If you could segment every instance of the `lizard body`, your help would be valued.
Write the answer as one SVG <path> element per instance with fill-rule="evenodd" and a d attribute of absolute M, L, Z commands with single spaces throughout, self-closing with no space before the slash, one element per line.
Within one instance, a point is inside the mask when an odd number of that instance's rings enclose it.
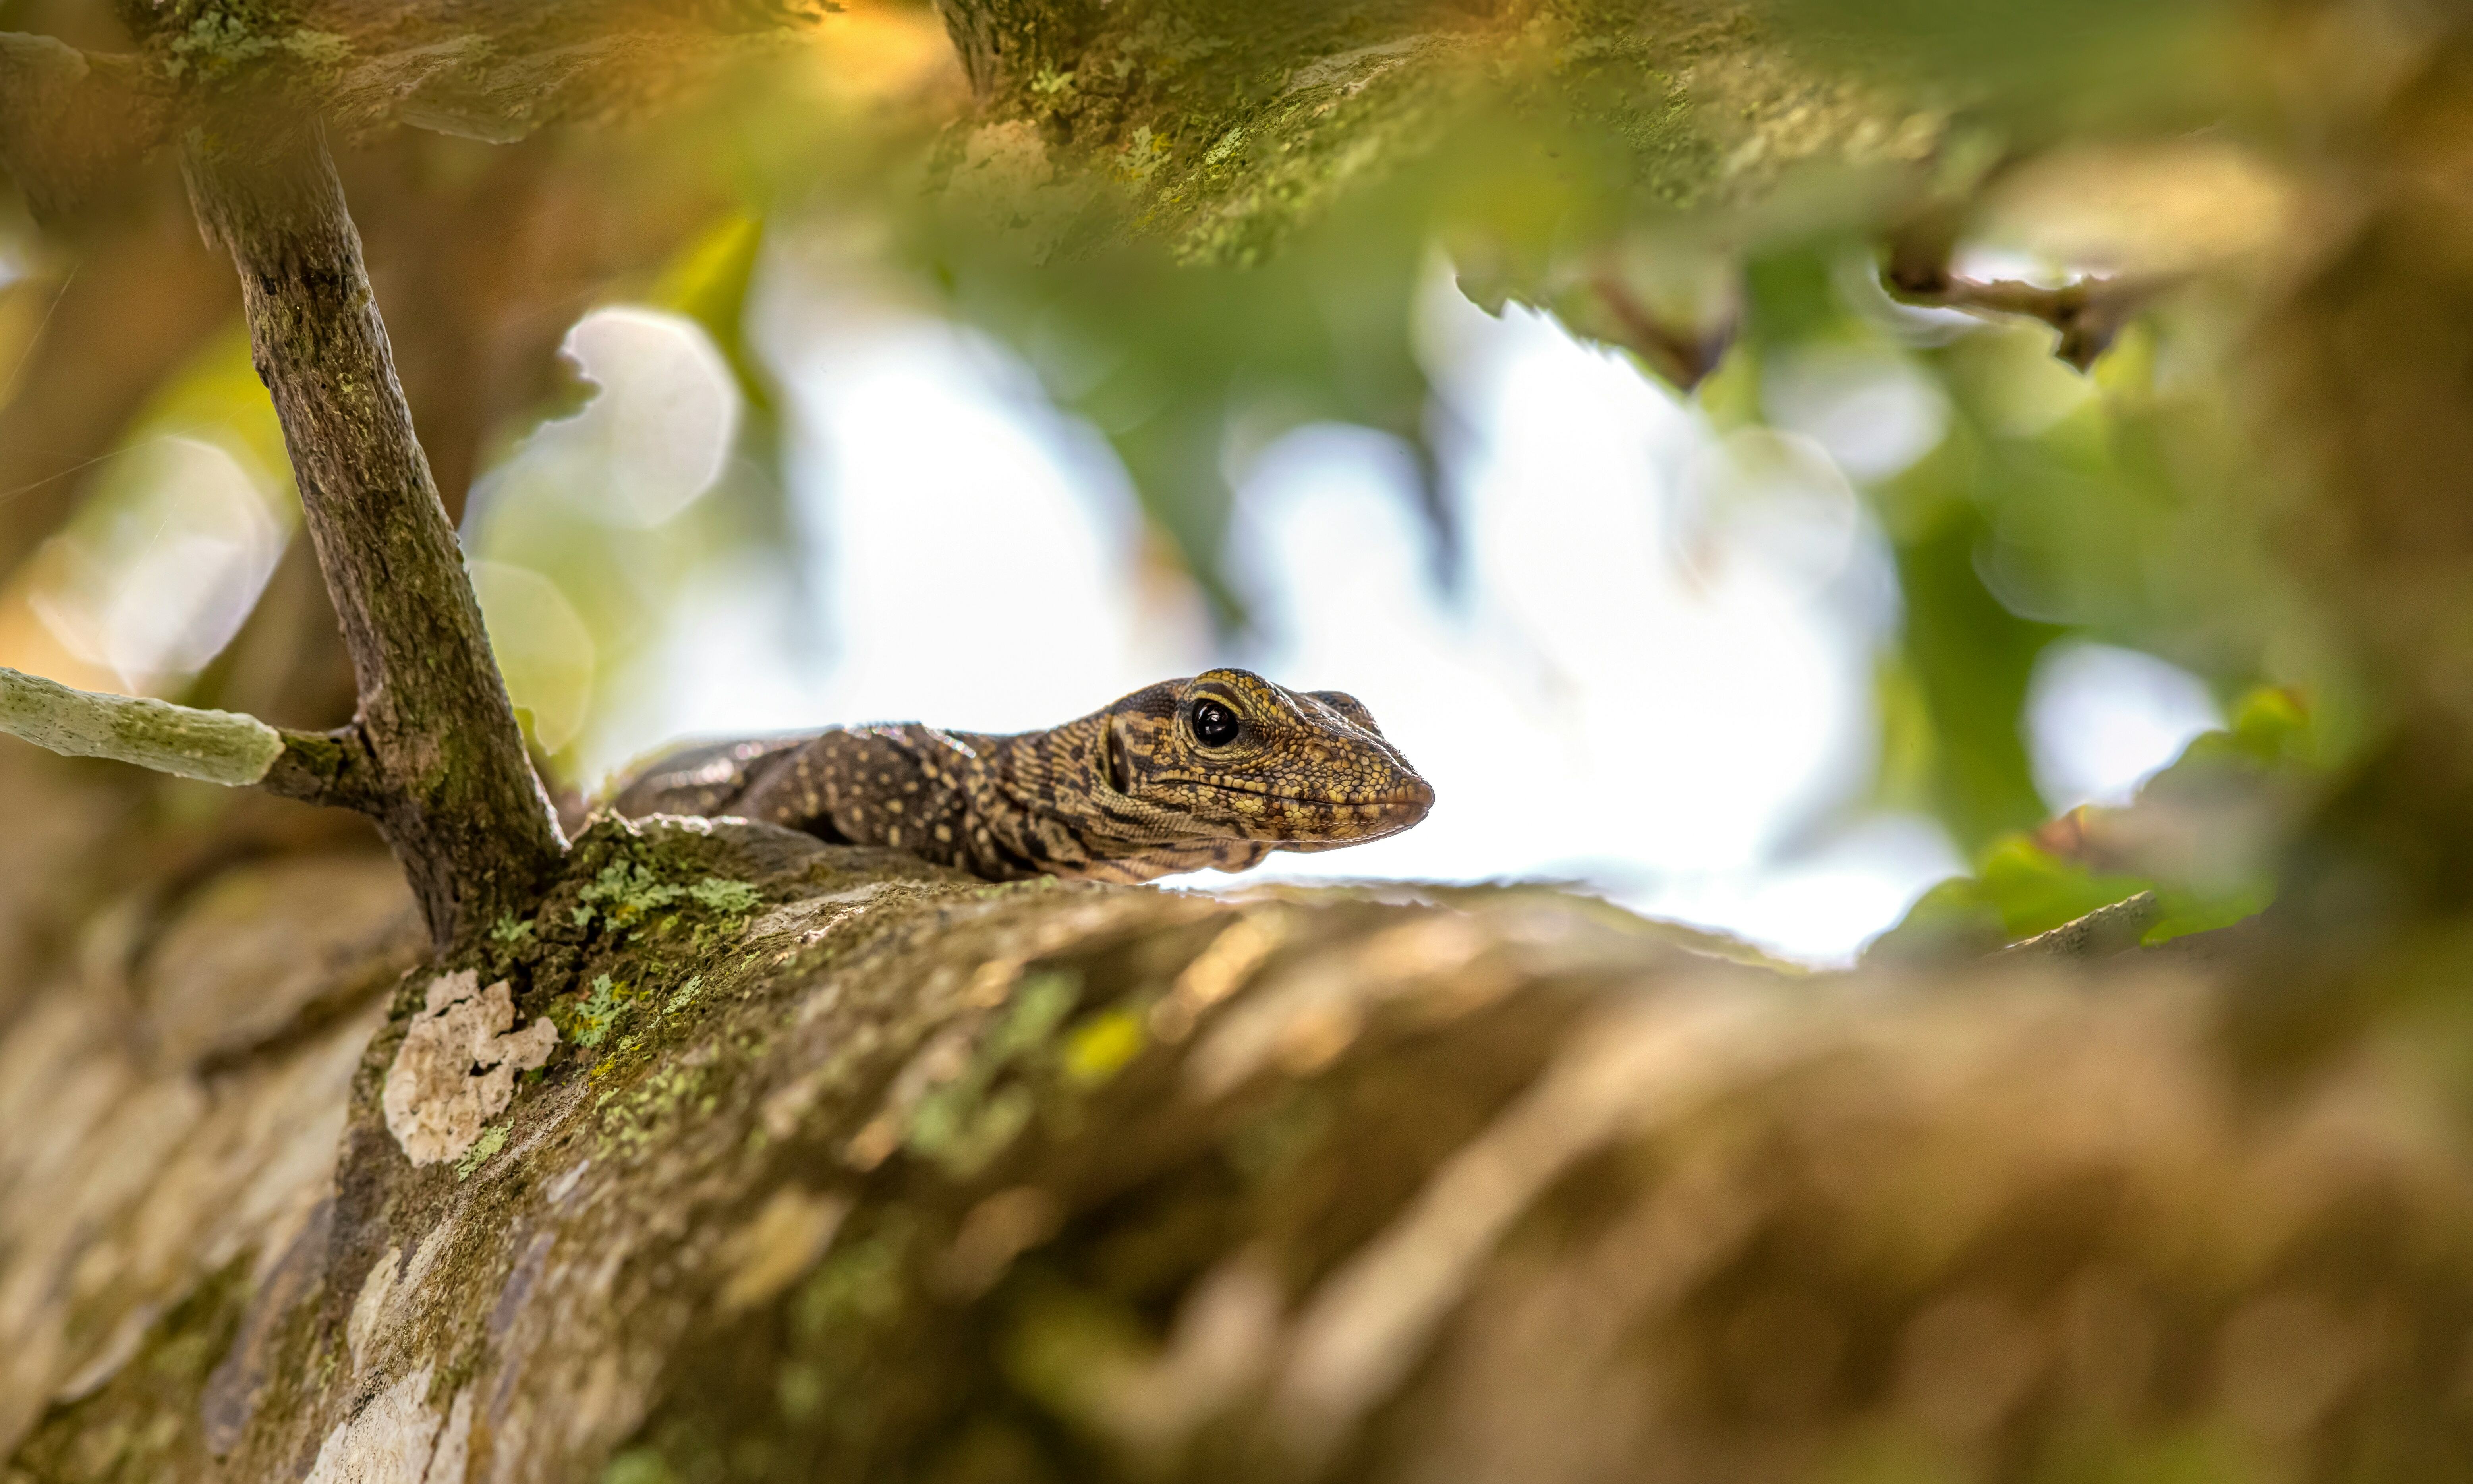
<path fill-rule="evenodd" d="M 704 745 L 661 757 L 624 786 L 612 803 L 618 814 L 735 815 L 798 828 L 837 843 L 889 846 L 997 881 L 1044 874 L 1135 882 L 1206 867 L 1241 872 L 1275 850 L 1324 850 L 1383 837 L 1416 825 L 1430 807 L 1433 791 L 1380 731 L 1365 706 L 1342 692 L 1294 692 L 1241 669 L 1220 669 L 1140 689 L 1102 710 L 1046 730 L 1001 735 L 950 731 L 918 724 L 839 727 L 803 735 Z"/>

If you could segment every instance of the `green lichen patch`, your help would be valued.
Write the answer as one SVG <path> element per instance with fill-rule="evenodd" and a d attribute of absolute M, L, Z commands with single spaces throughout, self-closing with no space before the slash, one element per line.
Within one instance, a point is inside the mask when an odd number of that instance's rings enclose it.
<path fill-rule="evenodd" d="M 708 875 L 686 883 L 663 879 L 639 860 L 620 859 L 606 865 L 590 882 L 579 891 L 571 921 L 580 927 L 597 921 L 620 939 L 649 919 L 689 903 L 722 920 L 722 930 L 732 931 L 762 902 L 762 895 L 750 883 Z"/>
<path fill-rule="evenodd" d="M 189 78 L 212 82 L 231 77 L 253 65 L 281 60 L 330 74 L 351 59 L 352 49 L 347 37 L 334 33 L 300 27 L 275 7 L 255 0 L 207 0 L 172 7 L 161 32 L 165 72 L 175 80 Z"/>
<path fill-rule="evenodd" d="M 459 1183 L 466 1180 L 491 1159 L 504 1148 L 508 1137 L 508 1125 L 502 1122 L 485 1128 L 473 1144 L 454 1165 L 456 1178 Z"/>
<path fill-rule="evenodd" d="M 626 1009 L 626 1001 L 635 998 L 632 991 L 615 983 L 607 972 L 595 975 L 588 992 L 571 1011 L 571 1025 L 566 1029 L 567 1038 L 579 1046 L 589 1048 L 600 1046 Z"/>
<path fill-rule="evenodd" d="M 1082 986 L 1077 974 L 1051 970 L 1023 980 L 1007 1010 L 985 1036 L 966 1071 L 927 1091 L 913 1112 L 905 1137 L 905 1145 L 959 1181 L 972 1178 L 1026 1129 L 1037 1108 L 1037 1095 L 1029 1085 L 1000 1080 L 1008 1069 L 1044 1052 L 1053 1035 L 1081 996 Z"/>
<path fill-rule="evenodd" d="M 708 1087 L 708 1068 L 683 1065 L 657 1070 L 634 1087 L 603 1094 L 596 1104 L 603 1151 L 624 1157 L 639 1156 L 651 1148 L 666 1127 L 684 1114 L 709 1115 L 718 1106 L 718 1095 Z"/>

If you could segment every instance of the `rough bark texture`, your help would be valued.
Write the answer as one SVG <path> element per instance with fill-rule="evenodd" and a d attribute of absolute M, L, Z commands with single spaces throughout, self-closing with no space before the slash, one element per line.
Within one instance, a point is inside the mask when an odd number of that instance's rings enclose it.
<path fill-rule="evenodd" d="M 975 95 L 985 103 L 1027 87 L 1044 73 L 1052 76 L 1071 72 L 1088 36 L 1104 18 L 1104 7 L 1074 0 L 1046 4 L 1003 3 L 999 0 L 938 0 L 937 10 L 945 21 Z"/>
<path fill-rule="evenodd" d="M 219 132 L 192 135 L 183 156 L 202 223 L 234 255 L 258 368 L 280 415 L 308 527 L 352 658 L 362 707 L 357 719 L 377 784 L 380 826 L 401 859 L 434 938 L 444 945 L 528 906 L 554 868 L 564 841 L 530 762 L 483 631 L 480 613 L 402 395 L 336 178 L 314 124 L 295 118 L 244 119 L 235 108 Z"/>
<path fill-rule="evenodd" d="M 2119 963 L 2106 994 L 2041 969 L 1806 978 L 1725 961 L 1600 904 L 1546 891 L 1473 891 L 1428 901 L 1302 891 L 1232 903 L 1135 888 L 982 885 L 760 826 L 600 824 L 540 912 L 470 966 L 560 1029 L 554 1060 L 458 1160 L 416 1170 L 379 1114 L 394 1054 L 429 980 L 380 892 L 347 909 L 311 861 L 244 917 L 222 891 L 184 903 L 131 969 L 137 1039 L 76 984 L 61 984 L 0 1041 L 0 1166 L 20 1192 L 0 1266 L 0 1441 L 14 1483 L 78 1479 L 1437 1479 L 2118 1476 L 2414 1477 L 2473 1447 L 2460 1378 L 2473 1298 L 2473 1195 L 2462 1131 L 2433 1100 L 2442 1075 L 2403 1042 L 2377 1046 L 2293 1088 L 2262 1118 L 2216 1036 L 2220 989 L 2190 965 Z M 203 964 L 194 950 L 238 921 L 255 925 Z"/>

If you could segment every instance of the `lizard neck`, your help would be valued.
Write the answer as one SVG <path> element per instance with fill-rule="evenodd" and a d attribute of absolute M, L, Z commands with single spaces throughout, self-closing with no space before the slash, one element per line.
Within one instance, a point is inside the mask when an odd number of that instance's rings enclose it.
<path fill-rule="evenodd" d="M 1116 791 L 1109 775 L 1107 712 L 1051 730 L 1006 735 L 956 732 L 914 724 L 829 730 L 790 750 L 767 754 L 746 774 L 747 783 L 727 806 L 732 811 L 850 844 L 891 847 L 991 879 L 1018 879 L 1045 874 L 1133 883 L 1210 866 L 1234 871 L 1252 865 L 1272 848 L 1267 842 L 1190 838 L 1166 812 Z"/>
<path fill-rule="evenodd" d="M 1050 730 L 972 740 L 987 745 L 986 795 L 972 801 L 974 816 L 986 821 L 996 837 L 1045 873 L 1134 883 L 1209 867 L 1231 871 L 1246 869 L 1270 850 L 1266 842 L 1190 838 L 1168 813 L 1116 790 L 1109 758 L 1111 714 L 1103 711 Z"/>

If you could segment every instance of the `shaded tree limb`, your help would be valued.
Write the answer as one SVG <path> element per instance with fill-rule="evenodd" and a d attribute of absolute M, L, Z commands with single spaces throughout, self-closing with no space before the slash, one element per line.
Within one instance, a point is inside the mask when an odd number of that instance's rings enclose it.
<path fill-rule="evenodd" d="M 18 183 L 38 218 L 64 214 L 162 139 L 173 114 L 171 91 L 137 57 L 86 54 L 51 37 L 0 32 L 0 168 Z"/>
<path fill-rule="evenodd" d="M 256 364 L 281 419 L 309 531 L 353 661 L 362 707 L 353 731 L 366 751 L 371 812 L 403 865 L 435 942 L 443 947 L 503 914 L 527 905 L 555 870 L 565 844 L 526 754 L 456 541 L 412 424 L 337 178 L 316 123 L 295 112 L 232 110 L 184 140 L 183 164 L 199 218 L 210 239 L 231 251 L 240 275 Z M 355 771 L 331 758 L 300 770 L 301 789 Z"/>
<path fill-rule="evenodd" d="M 1715 325 L 1685 325 L 1659 317 L 1611 270 L 1597 274 L 1589 282 L 1620 332 L 1615 338 L 1679 391 L 1689 394 L 1716 370 L 1737 334 L 1736 315 L 1730 312 Z"/>

